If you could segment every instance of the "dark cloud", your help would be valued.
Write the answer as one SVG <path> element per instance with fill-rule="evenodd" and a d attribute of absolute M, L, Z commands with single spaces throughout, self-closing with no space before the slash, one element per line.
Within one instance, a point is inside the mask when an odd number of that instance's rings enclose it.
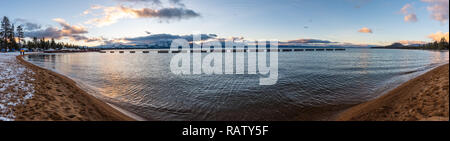
<path fill-rule="evenodd" d="M 67 38 L 70 38 L 76 41 L 83 41 L 88 43 L 91 42 L 95 42 L 100 41 L 98 42 L 103 41 L 107 39 L 101 38 L 93 38 L 87 37 L 83 35 L 72 35 Z"/>
<path fill-rule="evenodd" d="M 25 33 L 25 37 L 29 37 L 31 38 L 35 37 L 42 38 L 42 37 L 49 38 L 53 38 L 58 39 L 62 37 L 62 35 L 59 29 L 53 27 L 49 27 L 47 28 L 34 31 L 26 32 Z"/>
<path fill-rule="evenodd" d="M 193 41 L 193 36 L 195 35 L 181 35 L 163 34 L 156 34 L 152 35 L 140 37 L 132 38 L 125 38 L 124 40 L 131 42 L 133 44 L 146 44 L 158 42 L 164 42 L 171 41 L 175 39 L 184 39 L 190 42 Z M 217 35 L 215 34 L 201 34 L 201 39 L 204 40 L 212 39 L 217 38 Z"/>
<path fill-rule="evenodd" d="M 60 24 L 61 28 L 53 27 L 48 27 L 44 29 L 39 28 L 34 30 L 25 32 L 25 37 L 34 38 L 32 37 L 43 38 L 51 38 L 58 39 L 67 38 L 71 39 L 75 41 L 82 41 L 87 42 L 100 41 L 103 39 L 99 38 L 90 38 L 83 35 L 83 34 L 87 34 L 88 32 L 84 27 L 80 26 L 74 26 L 69 24 L 62 19 L 53 19 Z"/>
<path fill-rule="evenodd" d="M 183 8 L 165 8 L 158 10 L 151 9 L 147 8 L 141 9 L 134 9 L 122 7 L 123 10 L 128 11 L 135 13 L 141 18 L 151 18 L 156 17 L 166 19 L 186 19 L 191 18 L 198 17 L 201 15 L 200 14 L 192 10 Z"/>
<path fill-rule="evenodd" d="M 327 44 L 332 43 L 336 43 L 338 42 L 334 42 L 326 40 L 312 39 L 299 39 L 295 40 L 291 40 L 286 43 L 296 43 L 305 44 L 320 43 Z"/>
<path fill-rule="evenodd" d="M 25 37 L 32 38 L 36 37 L 39 38 L 45 38 L 49 39 L 50 38 L 59 39 L 68 38 L 73 40 L 76 41 L 92 42 L 97 41 L 102 41 L 102 39 L 100 38 L 90 38 L 83 35 L 77 34 L 69 34 L 62 32 L 64 31 L 57 28 L 51 27 L 47 27 L 49 28 L 34 31 L 26 32 L 25 33 Z"/>
<path fill-rule="evenodd" d="M 36 30 L 41 28 L 41 25 L 39 24 L 34 23 L 27 21 L 29 20 L 21 19 L 15 19 L 14 21 L 15 23 L 20 25 L 24 27 L 23 28 L 27 31 L 31 31 Z"/>
<path fill-rule="evenodd" d="M 90 24 L 96 25 L 99 27 L 110 25 L 117 22 L 122 19 L 131 18 L 156 18 L 162 20 L 168 20 L 178 19 L 178 20 L 198 17 L 202 16 L 200 14 L 190 9 L 187 9 L 183 7 L 181 8 L 165 8 L 159 9 L 145 8 L 137 9 L 124 6 L 116 6 L 114 7 L 103 7 L 104 11 L 101 18 L 95 18 L 88 21 L 85 23 Z"/>

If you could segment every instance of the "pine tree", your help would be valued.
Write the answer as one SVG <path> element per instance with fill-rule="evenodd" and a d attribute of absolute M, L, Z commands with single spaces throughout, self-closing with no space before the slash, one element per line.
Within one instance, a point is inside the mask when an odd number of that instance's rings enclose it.
<path fill-rule="evenodd" d="M 22 44 L 25 44 L 25 41 L 23 40 L 21 39 L 24 39 L 24 32 L 22 26 L 18 26 L 17 29 L 17 37 L 20 45 L 22 42 L 23 41 L 24 43 Z"/>
<path fill-rule="evenodd" d="M 37 37 L 33 37 L 33 49 L 34 49 L 38 50 L 39 48 L 38 41 Z"/>
<path fill-rule="evenodd" d="M 9 50 L 11 51 L 16 50 L 18 49 L 17 45 L 18 46 L 16 41 L 15 38 L 15 27 L 13 23 L 9 29 L 8 37 L 9 43 Z"/>
<path fill-rule="evenodd" d="M 11 29 L 11 25 L 9 20 L 7 16 L 3 17 L 3 19 L 1 23 L 0 32 L 0 37 L 2 40 L 2 44 L 0 44 L 0 50 L 2 50 L 7 51 L 8 41 L 9 36 L 10 38 Z"/>
<path fill-rule="evenodd" d="M 448 48 L 448 43 L 445 38 L 442 38 L 439 43 L 438 45 L 438 49 L 441 50 Z"/>
<path fill-rule="evenodd" d="M 39 42 L 39 48 L 43 50 L 47 50 L 45 44 L 45 37 L 43 37 Z"/>
<path fill-rule="evenodd" d="M 54 38 L 52 38 L 50 44 L 50 48 L 54 49 L 58 48 L 56 47 L 56 43 L 54 39 Z"/>

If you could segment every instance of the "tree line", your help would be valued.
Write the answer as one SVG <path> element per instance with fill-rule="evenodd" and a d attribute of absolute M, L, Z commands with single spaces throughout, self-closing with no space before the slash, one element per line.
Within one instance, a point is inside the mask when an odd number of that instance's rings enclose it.
<path fill-rule="evenodd" d="M 38 39 L 38 37 L 34 37 L 30 40 L 26 41 L 25 38 L 25 34 L 24 27 L 21 25 L 17 26 L 17 27 L 13 24 L 11 22 L 8 17 L 4 16 L 1 22 L 0 33 L 0 52 L 16 51 L 20 50 L 22 48 L 27 48 L 30 50 L 36 51 L 41 50 L 47 50 L 52 49 L 59 50 L 64 48 L 77 49 L 81 48 L 81 47 L 77 45 L 60 42 L 55 42 L 55 41 L 52 37 L 50 40 L 46 40 L 46 38 L 42 37 Z"/>
<path fill-rule="evenodd" d="M 419 48 L 423 49 L 427 49 L 442 50 L 449 50 L 449 42 L 447 42 L 447 41 L 444 37 L 442 38 L 441 38 L 440 42 L 436 41 L 434 42 L 422 45 L 419 46 Z"/>

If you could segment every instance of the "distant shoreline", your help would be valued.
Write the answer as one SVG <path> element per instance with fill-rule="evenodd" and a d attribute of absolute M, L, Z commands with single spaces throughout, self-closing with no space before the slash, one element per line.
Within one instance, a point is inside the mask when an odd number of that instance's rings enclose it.
<path fill-rule="evenodd" d="M 24 56 L 17 56 L 16 59 L 23 65 L 30 69 L 35 73 L 34 77 L 35 81 L 36 91 L 32 99 L 29 99 L 25 105 L 17 108 L 16 120 L 21 121 L 133 121 L 137 120 L 114 108 L 110 105 L 100 100 L 89 94 L 77 86 L 76 82 L 62 75 L 40 67 L 26 61 L 22 57 Z"/>
<path fill-rule="evenodd" d="M 427 49 L 415 47 L 372 47 L 369 49 L 402 49 L 415 50 L 419 50 L 434 51 L 450 51 L 448 50 L 444 50 L 446 49 L 441 50 L 437 49 Z"/>
<path fill-rule="evenodd" d="M 426 73 L 403 84 L 377 99 L 364 103 L 358 105 L 348 109 L 339 114 L 335 120 L 340 121 L 419 121 L 417 120 L 426 121 L 449 121 L 449 64 L 447 64 L 436 68 Z"/>

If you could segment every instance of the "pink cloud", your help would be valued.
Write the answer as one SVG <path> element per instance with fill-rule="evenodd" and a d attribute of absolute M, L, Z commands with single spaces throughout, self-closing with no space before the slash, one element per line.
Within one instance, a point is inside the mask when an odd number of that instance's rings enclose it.
<path fill-rule="evenodd" d="M 413 9 L 414 9 L 413 5 L 409 4 L 407 4 L 403 6 L 400 12 L 405 15 L 404 20 L 406 22 L 417 22 L 418 20 L 418 19 Z"/>
<path fill-rule="evenodd" d="M 428 11 L 432 12 L 431 13 L 431 17 L 435 20 L 442 22 L 440 23 L 444 23 L 448 22 L 449 18 L 449 0 L 422 0 L 422 1 L 430 4 L 431 5 L 427 7 Z"/>
<path fill-rule="evenodd" d="M 358 31 L 358 32 L 363 33 L 373 33 L 373 32 L 370 28 L 364 27 L 363 28 Z"/>
<path fill-rule="evenodd" d="M 448 43 L 449 39 L 449 32 L 444 33 L 442 32 L 436 32 L 438 33 L 433 33 L 428 36 L 428 38 L 432 39 L 434 41 L 439 41 L 437 42 L 441 41 L 442 38 L 445 38 Z"/>

